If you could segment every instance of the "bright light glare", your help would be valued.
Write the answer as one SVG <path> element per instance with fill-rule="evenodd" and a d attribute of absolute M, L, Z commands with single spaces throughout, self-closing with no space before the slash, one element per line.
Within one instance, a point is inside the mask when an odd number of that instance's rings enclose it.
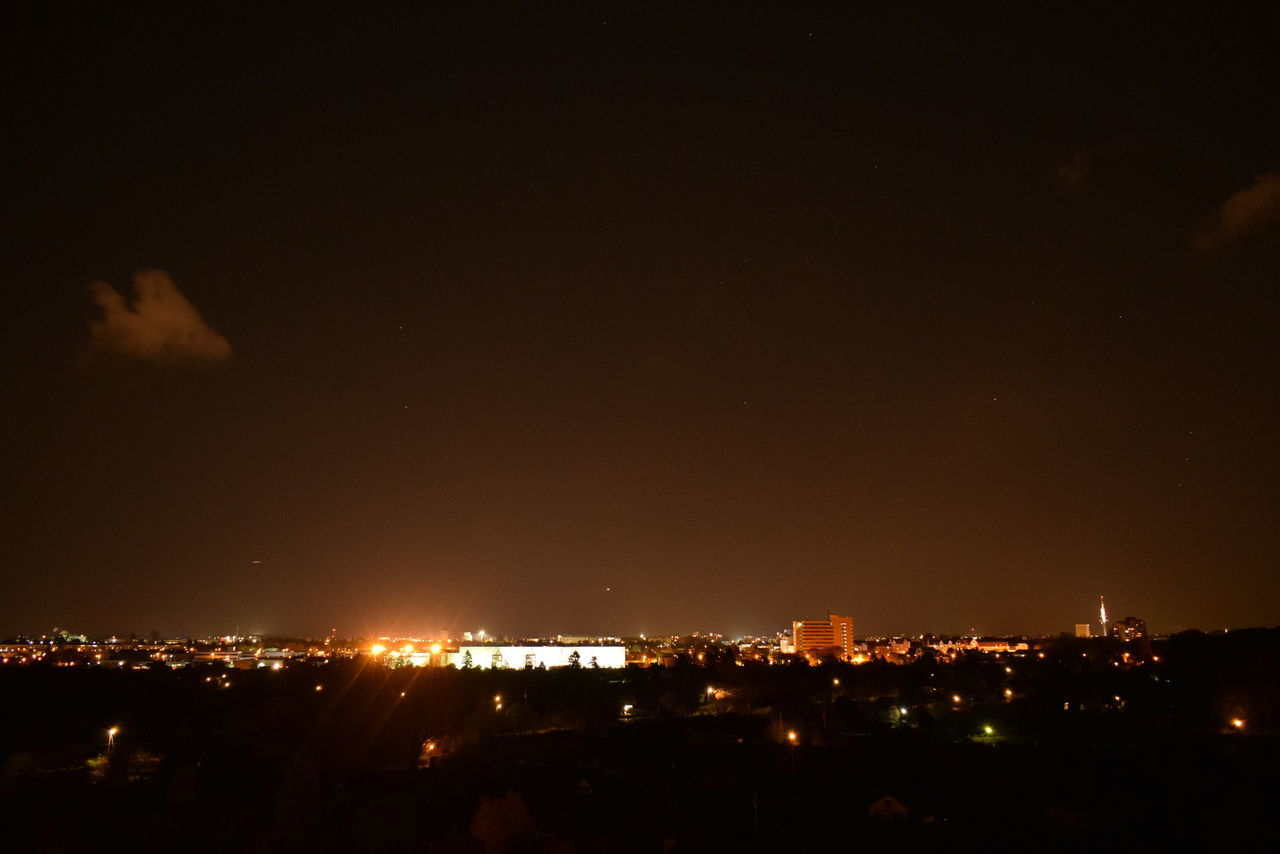
<path fill-rule="evenodd" d="M 1245 722 L 1242 718 L 1236 718 L 1231 721 L 1233 727 L 1238 730 L 1244 729 Z"/>
<path fill-rule="evenodd" d="M 373 644 L 370 649 L 371 654 L 376 657 L 382 655 L 386 651 L 386 647 L 381 644 Z"/>
<path fill-rule="evenodd" d="M 994 730 L 992 726 L 988 725 L 984 725 L 984 733 L 989 736 L 994 734 Z"/>
<path fill-rule="evenodd" d="M 797 741 L 798 737 L 797 731 L 792 730 L 787 733 L 787 740 L 794 745 Z"/>

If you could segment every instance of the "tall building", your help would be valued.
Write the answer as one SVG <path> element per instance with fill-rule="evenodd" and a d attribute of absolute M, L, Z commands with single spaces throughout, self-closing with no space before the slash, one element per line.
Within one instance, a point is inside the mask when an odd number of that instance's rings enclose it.
<path fill-rule="evenodd" d="M 1104 638 L 1108 636 L 1108 621 L 1104 598 L 1101 594 L 1099 597 L 1100 607 L 1100 613 L 1101 635 Z"/>
<path fill-rule="evenodd" d="M 796 653 L 815 659 L 831 653 L 842 659 L 847 659 L 851 655 L 854 639 L 852 618 L 829 613 L 826 620 L 803 620 L 793 621 L 793 639 Z"/>
<path fill-rule="evenodd" d="M 1075 636 L 1078 638 L 1087 638 L 1091 637 L 1091 624 L 1087 623 L 1082 624 L 1075 624 L 1074 628 L 1075 630 Z"/>
<path fill-rule="evenodd" d="M 1148 638 L 1144 619 L 1130 616 L 1112 624 L 1111 631 L 1112 637 L 1127 642 Z"/>

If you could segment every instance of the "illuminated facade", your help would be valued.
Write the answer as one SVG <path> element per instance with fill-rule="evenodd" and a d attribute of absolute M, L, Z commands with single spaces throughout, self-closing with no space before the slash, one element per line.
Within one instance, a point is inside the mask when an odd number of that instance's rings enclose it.
<path fill-rule="evenodd" d="M 541 646 L 475 646 L 465 645 L 446 653 L 446 664 L 461 668 L 465 667 L 509 669 L 566 667 L 576 664 L 581 667 L 621 668 L 626 666 L 626 647 L 621 645 Z"/>
<path fill-rule="evenodd" d="M 1147 638 L 1147 633 L 1145 620 L 1135 617 L 1127 617 L 1120 621 L 1111 624 L 1111 636 L 1125 642 L 1140 640 Z"/>
<path fill-rule="evenodd" d="M 1075 637 L 1080 638 L 1091 638 L 1091 624 L 1086 623 L 1084 624 L 1074 624 L 1075 633 Z"/>
<path fill-rule="evenodd" d="M 792 636 L 796 653 L 816 660 L 829 653 L 833 653 L 839 658 L 848 660 L 854 643 L 853 624 L 852 618 L 829 613 L 827 620 L 803 620 L 793 621 L 793 631 Z"/>

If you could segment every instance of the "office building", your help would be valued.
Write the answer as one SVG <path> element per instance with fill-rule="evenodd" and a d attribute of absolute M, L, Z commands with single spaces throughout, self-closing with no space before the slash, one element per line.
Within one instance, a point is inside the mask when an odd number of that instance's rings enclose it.
<path fill-rule="evenodd" d="M 794 621 L 792 635 L 795 652 L 817 661 L 829 654 L 846 661 L 850 656 L 854 640 L 852 618 L 829 613 L 826 620 L 802 620 Z"/>

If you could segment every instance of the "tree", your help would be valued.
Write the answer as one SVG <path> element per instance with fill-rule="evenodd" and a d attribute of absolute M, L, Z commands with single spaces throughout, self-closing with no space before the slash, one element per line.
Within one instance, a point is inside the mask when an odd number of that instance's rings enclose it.
<path fill-rule="evenodd" d="M 569 666 L 574 669 L 578 669 L 581 667 L 580 658 L 581 660 L 580 652 L 576 649 L 569 655 Z"/>
<path fill-rule="evenodd" d="M 524 799 L 518 793 L 509 791 L 504 796 L 496 798 L 482 797 L 470 826 L 471 836 L 480 842 L 486 854 L 497 854 L 501 852 L 516 850 L 535 840 L 536 828 Z"/>
<path fill-rule="evenodd" d="M 474 666 L 472 652 L 468 649 L 463 656 L 463 669 L 469 669 Z"/>

